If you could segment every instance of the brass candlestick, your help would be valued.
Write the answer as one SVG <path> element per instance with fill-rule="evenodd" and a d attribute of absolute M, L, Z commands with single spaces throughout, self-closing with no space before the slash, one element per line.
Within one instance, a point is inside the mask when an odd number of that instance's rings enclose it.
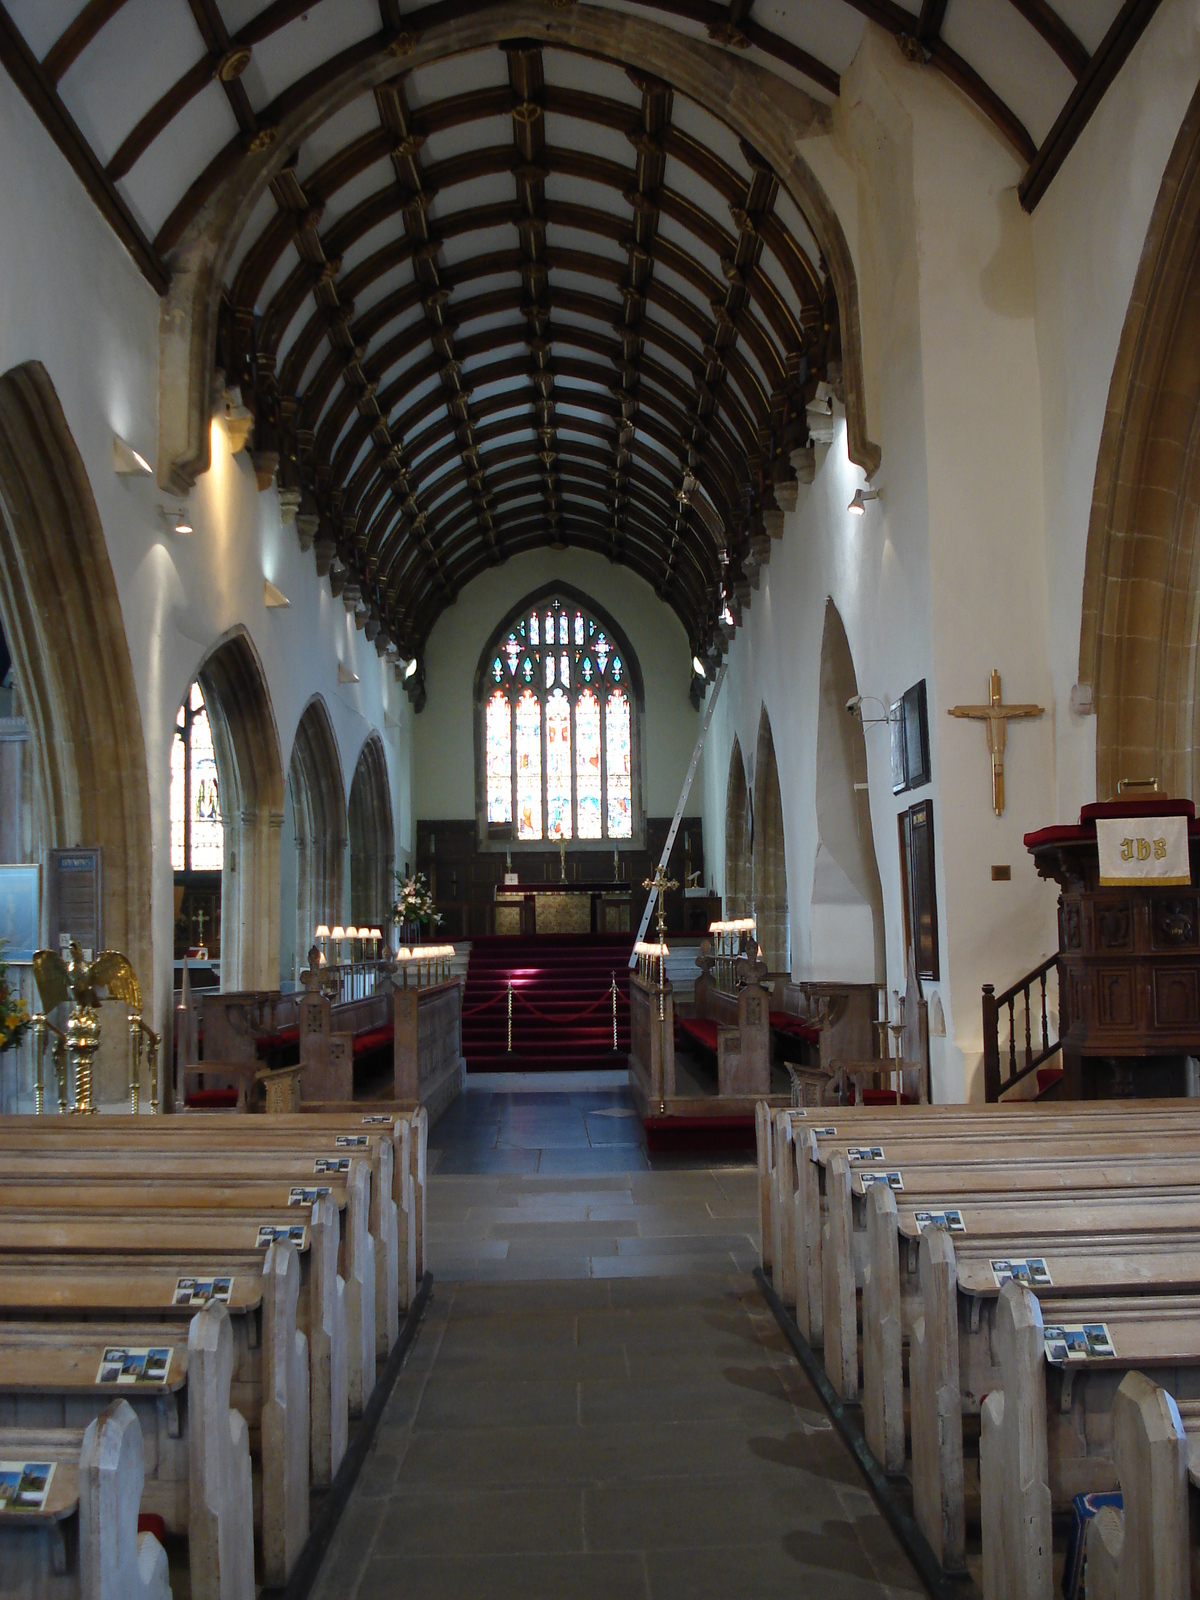
<path fill-rule="evenodd" d="M 143 1041 L 141 1019 L 131 1011 L 128 1018 L 130 1050 L 130 1080 L 129 1085 L 131 1114 L 138 1115 L 140 1107 L 140 1072 Z"/>

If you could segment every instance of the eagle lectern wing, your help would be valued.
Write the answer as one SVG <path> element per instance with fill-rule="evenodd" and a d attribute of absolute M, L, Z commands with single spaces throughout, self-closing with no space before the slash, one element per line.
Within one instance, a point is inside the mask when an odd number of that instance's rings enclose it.
<path fill-rule="evenodd" d="M 57 1006 L 70 998 L 70 992 L 67 966 L 57 951 L 45 949 L 34 952 L 32 959 L 32 967 L 44 1013 L 48 1014 Z"/>
<path fill-rule="evenodd" d="M 94 990 L 102 987 L 107 989 L 110 996 L 123 1001 L 140 1013 L 142 1006 L 140 986 L 133 966 L 120 951 L 100 951 L 88 971 L 88 985 Z"/>

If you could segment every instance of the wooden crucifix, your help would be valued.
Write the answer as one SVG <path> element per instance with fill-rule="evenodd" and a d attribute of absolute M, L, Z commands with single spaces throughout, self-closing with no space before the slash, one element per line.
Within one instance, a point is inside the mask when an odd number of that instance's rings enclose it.
<path fill-rule="evenodd" d="M 962 705 L 948 708 L 951 716 L 985 721 L 992 768 L 993 810 L 998 817 L 1003 814 L 1005 803 L 1004 756 L 1006 745 L 1008 720 L 1037 717 L 1044 714 L 1044 708 L 1035 704 L 1004 704 L 1002 700 L 1001 679 L 998 670 L 993 670 L 990 679 L 990 699 L 987 705 Z"/>

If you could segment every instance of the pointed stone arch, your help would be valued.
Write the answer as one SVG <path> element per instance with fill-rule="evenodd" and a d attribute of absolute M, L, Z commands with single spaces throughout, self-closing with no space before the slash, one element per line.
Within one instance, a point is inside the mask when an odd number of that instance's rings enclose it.
<path fill-rule="evenodd" d="M 17 671 L 29 725 L 42 843 L 48 847 L 101 846 L 102 935 L 105 943 L 128 954 L 149 998 L 154 983 L 151 926 L 152 845 L 149 788 L 141 714 L 121 609 L 99 514 L 85 468 L 50 377 L 41 363 L 31 360 L 0 376 L 0 619 Z"/>
<path fill-rule="evenodd" d="M 342 920 L 347 821 L 344 778 L 335 734 L 324 698 L 315 694 L 302 712 L 294 740 L 288 778 L 296 847 L 295 901 L 293 907 L 283 906 L 282 917 L 295 916 L 294 951 L 299 961 L 304 961 L 317 925 L 333 926 Z"/>
<path fill-rule="evenodd" d="M 764 704 L 760 716 L 754 774 L 754 814 L 752 848 L 753 902 L 758 942 L 769 971 L 790 977 L 788 893 L 783 808 L 770 718 Z"/>
<path fill-rule="evenodd" d="M 822 642 L 816 764 L 817 843 L 810 907 L 810 927 L 815 976 L 843 981 L 886 982 L 886 938 L 881 882 L 875 850 L 867 780 L 867 753 L 862 719 L 846 714 L 846 704 L 858 691 L 852 655 L 841 616 L 831 597 L 826 605 Z"/>
<path fill-rule="evenodd" d="M 732 747 L 727 785 L 725 821 L 725 915 L 730 918 L 748 915 L 752 906 L 753 890 L 749 793 L 740 743 L 735 736 Z"/>
<path fill-rule="evenodd" d="M 350 878 L 350 921 L 355 926 L 379 926 L 387 936 L 386 923 L 393 898 L 394 848 L 394 824 L 385 752 L 379 733 L 371 733 L 364 744 L 358 758 L 351 787 L 349 805 Z"/>
<path fill-rule="evenodd" d="M 275 988 L 279 978 L 280 922 L 280 851 L 284 798 L 284 784 L 279 737 L 263 667 L 247 631 L 240 626 L 225 636 L 204 660 L 197 674 L 212 728 L 224 828 L 224 860 L 221 891 L 222 923 L 221 985 L 228 990 Z"/>
<path fill-rule="evenodd" d="M 1198 639 L 1200 632 L 1200 338 L 1200 97 L 1198 90 L 1180 128 L 1154 207 L 1115 362 L 1098 457 L 1086 554 L 1079 656 L 1079 682 L 1091 686 L 1097 717 L 1096 783 L 1099 799 L 1115 797 L 1122 779 L 1146 784 L 1155 779 L 1166 794 L 1195 796 L 1200 789 L 1200 697 L 1197 693 Z"/>

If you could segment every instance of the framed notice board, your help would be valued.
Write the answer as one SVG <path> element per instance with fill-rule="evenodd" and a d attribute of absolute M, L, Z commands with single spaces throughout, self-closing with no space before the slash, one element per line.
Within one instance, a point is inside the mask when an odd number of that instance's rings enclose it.
<path fill-rule="evenodd" d="M 57 950 L 63 937 L 74 939 L 86 950 L 98 951 L 102 946 L 101 897 L 101 850 L 98 846 L 70 850 L 52 849 L 47 854 L 48 947 Z"/>
<path fill-rule="evenodd" d="M 926 681 L 922 678 L 889 708 L 893 793 L 897 794 L 923 786 L 931 781 L 931 765 L 929 747 Z"/>
<path fill-rule="evenodd" d="M 901 881 L 906 943 L 913 951 L 919 978 L 937 981 L 940 977 L 934 851 L 933 803 L 926 798 L 898 815 Z"/>

